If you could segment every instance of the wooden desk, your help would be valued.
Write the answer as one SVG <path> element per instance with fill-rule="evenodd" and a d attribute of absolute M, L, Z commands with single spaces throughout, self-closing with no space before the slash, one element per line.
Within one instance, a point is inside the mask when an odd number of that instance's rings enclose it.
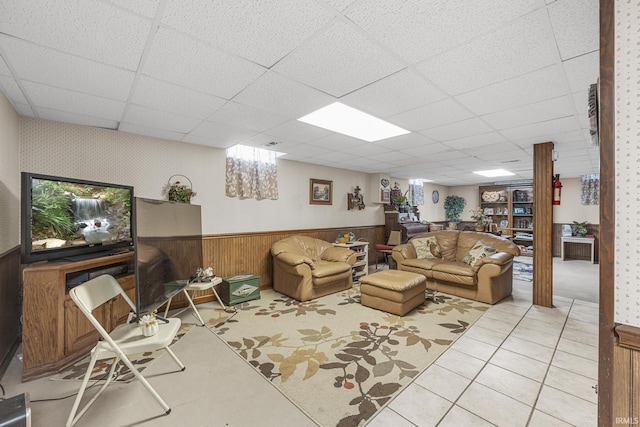
<path fill-rule="evenodd" d="M 595 238 L 577 237 L 572 236 L 570 237 L 561 237 L 561 258 L 564 262 L 565 258 L 565 243 L 570 243 L 587 244 L 591 245 L 590 248 L 591 262 L 595 264 Z"/>

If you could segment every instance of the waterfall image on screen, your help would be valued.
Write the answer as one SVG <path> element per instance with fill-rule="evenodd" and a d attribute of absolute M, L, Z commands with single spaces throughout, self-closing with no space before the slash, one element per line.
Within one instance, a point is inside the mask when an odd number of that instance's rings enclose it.
<path fill-rule="evenodd" d="M 140 198 L 135 198 L 136 214 L 135 266 L 136 272 L 136 298 L 137 314 L 141 316 L 157 309 L 164 304 L 170 295 L 178 289 L 177 285 L 183 284 L 193 276 L 198 268 L 202 268 L 202 249 L 201 208 L 197 205 Z"/>

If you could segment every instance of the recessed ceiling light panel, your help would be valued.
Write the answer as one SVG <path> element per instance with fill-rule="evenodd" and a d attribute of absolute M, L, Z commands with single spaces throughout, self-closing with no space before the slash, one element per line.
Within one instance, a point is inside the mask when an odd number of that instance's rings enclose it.
<path fill-rule="evenodd" d="M 495 177 L 508 176 L 515 175 L 515 174 L 506 170 L 502 169 L 494 169 L 496 170 L 475 171 L 472 173 L 487 177 Z"/>
<path fill-rule="evenodd" d="M 297 120 L 310 124 L 335 132 L 370 142 L 372 142 L 409 133 L 409 131 L 353 108 L 338 102 L 336 102 L 300 118 Z"/>

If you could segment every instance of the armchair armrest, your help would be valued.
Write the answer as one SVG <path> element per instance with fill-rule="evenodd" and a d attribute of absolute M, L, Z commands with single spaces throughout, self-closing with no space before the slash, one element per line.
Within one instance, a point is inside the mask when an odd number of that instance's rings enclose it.
<path fill-rule="evenodd" d="M 341 262 L 346 262 L 352 265 L 355 261 L 355 257 L 351 256 L 356 253 L 348 248 L 338 247 L 333 247 L 333 246 L 326 249 L 321 255 L 321 259 L 326 261 Z"/>

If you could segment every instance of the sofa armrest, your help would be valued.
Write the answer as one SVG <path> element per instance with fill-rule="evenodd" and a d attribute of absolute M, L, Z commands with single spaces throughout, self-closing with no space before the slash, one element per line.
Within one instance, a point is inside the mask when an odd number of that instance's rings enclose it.
<path fill-rule="evenodd" d="M 289 252 L 282 252 L 275 256 L 280 261 L 291 266 L 295 266 L 303 264 L 309 265 L 311 269 L 315 268 L 313 260 L 307 256 L 299 253 Z"/>
<path fill-rule="evenodd" d="M 402 261 L 406 259 L 413 259 L 417 258 L 417 254 L 413 245 L 414 244 L 406 243 L 408 244 L 403 244 L 395 246 L 392 251 L 392 257 L 398 264 L 402 264 Z"/>
<path fill-rule="evenodd" d="M 321 259 L 326 261 L 339 262 L 346 262 L 352 265 L 355 263 L 355 252 L 347 248 L 339 247 L 328 247 L 321 255 Z"/>
<path fill-rule="evenodd" d="M 474 267 L 474 272 L 476 272 L 484 265 L 492 264 L 501 266 L 509 263 L 513 261 L 514 256 L 512 254 L 505 252 L 498 252 L 489 256 L 478 259 Z"/>

